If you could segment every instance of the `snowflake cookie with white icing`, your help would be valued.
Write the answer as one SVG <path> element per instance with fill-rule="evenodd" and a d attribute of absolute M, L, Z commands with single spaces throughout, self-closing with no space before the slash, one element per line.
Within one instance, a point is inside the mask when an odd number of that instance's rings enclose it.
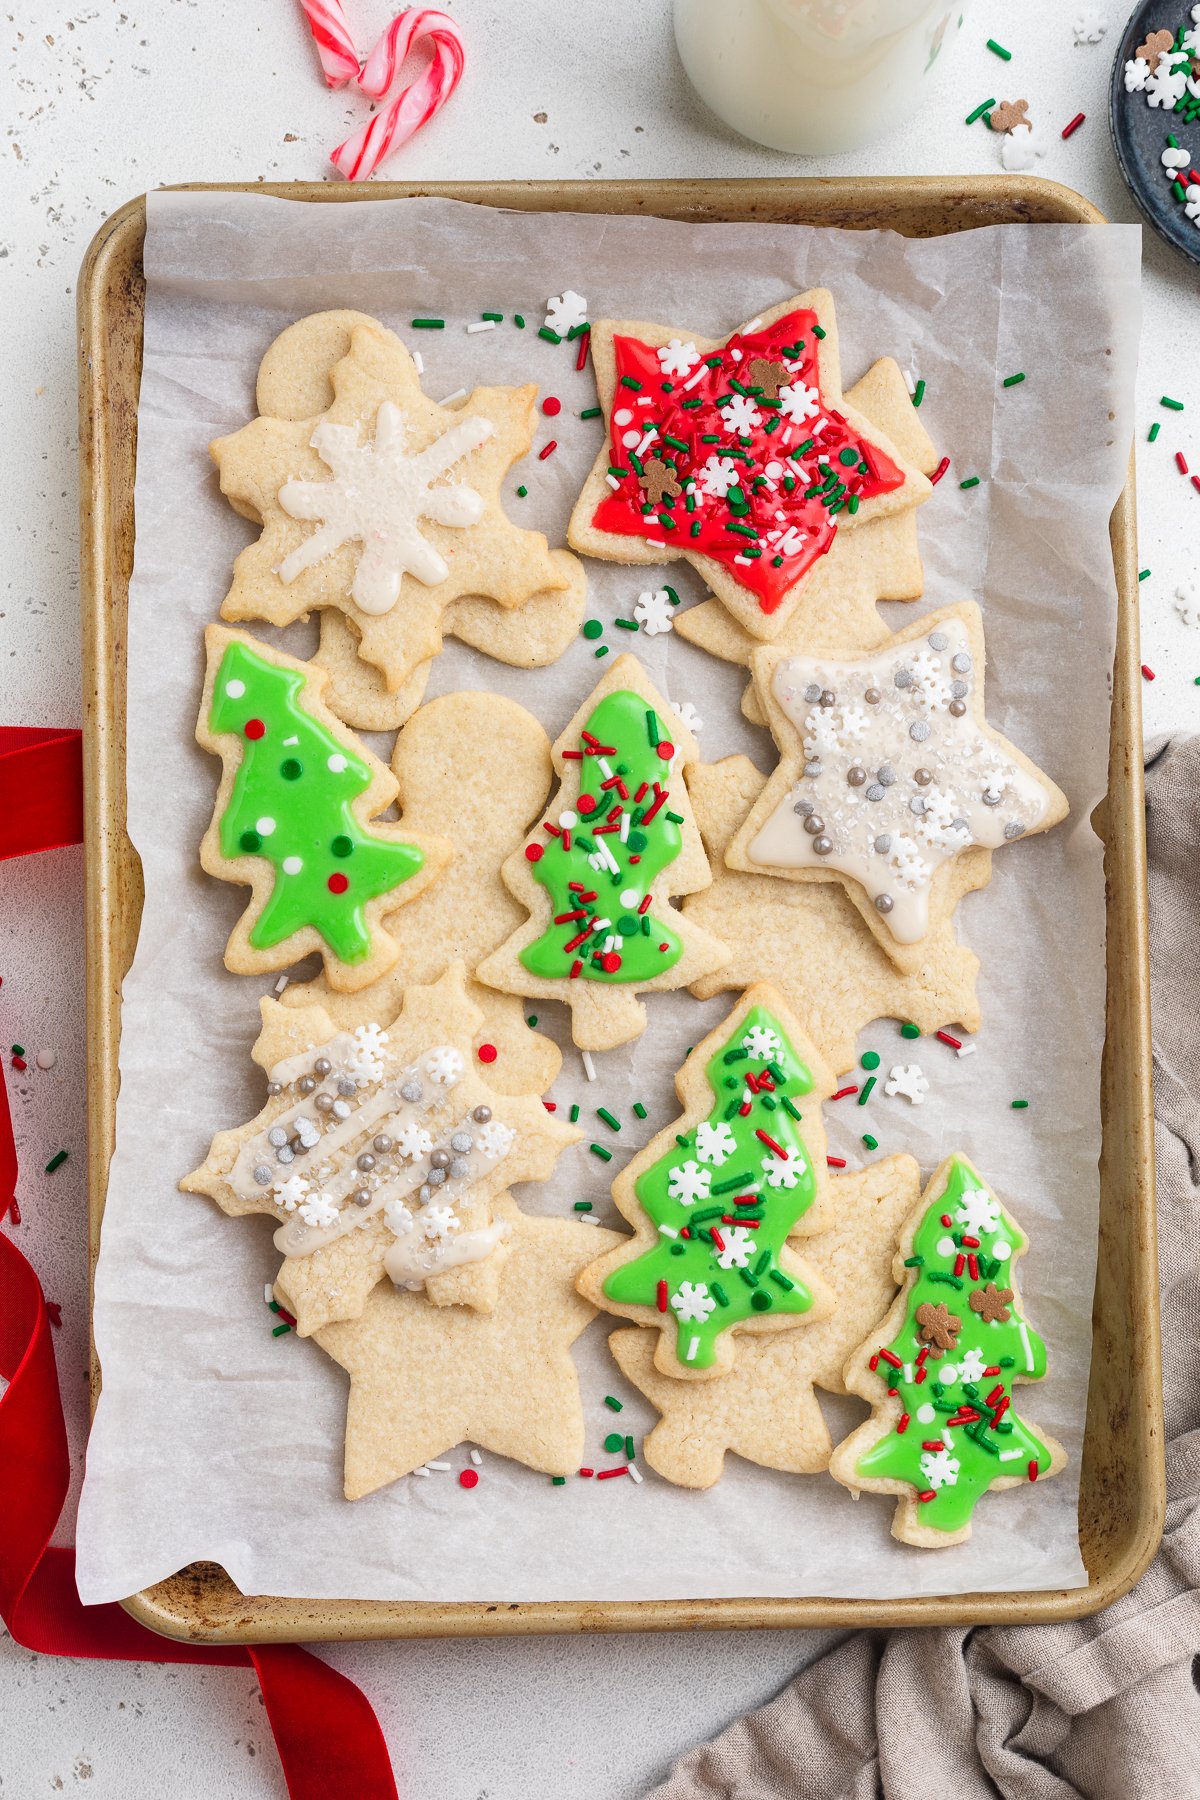
<path fill-rule="evenodd" d="M 398 336 L 364 316 L 333 313 L 299 321 L 270 346 L 260 372 L 258 419 L 211 445 L 225 495 L 236 509 L 263 527 L 259 539 L 239 555 L 221 613 L 228 620 L 261 619 L 280 626 L 327 607 L 343 612 L 358 641 L 359 656 L 379 671 L 387 694 L 399 693 L 439 649 L 446 609 L 465 600 L 486 600 L 506 610 L 573 586 L 573 559 L 551 552 L 542 533 L 517 528 L 504 513 L 499 490 L 509 467 L 532 446 L 536 387 L 480 387 L 455 406 L 442 406 L 425 396 L 412 356 Z M 329 368 L 325 344 L 345 345 L 345 353 Z"/>
<path fill-rule="evenodd" d="M 409 986 L 398 1014 L 339 1028 L 320 1004 L 290 1007 L 262 999 L 262 1030 L 253 1055 L 268 1074 L 268 1100 L 254 1121 L 217 1134 L 204 1164 L 180 1183 L 184 1191 L 206 1193 L 231 1216 L 263 1211 L 278 1220 L 274 1243 L 285 1259 L 280 1281 L 303 1336 L 333 1321 L 356 1319 L 379 1280 L 425 1294 L 436 1306 L 462 1305 L 487 1312 L 494 1306 L 512 1229 L 493 1204 L 514 1182 L 548 1178 L 561 1152 L 581 1134 L 546 1112 L 539 1093 L 497 1093 L 474 1046 L 482 1014 L 466 994 L 464 968 L 457 964 L 432 986 Z"/>
<path fill-rule="evenodd" d="M 957 858 L 980 847 L 993 851 L 1054 826 L 1069 811 L 1065 796 L 1022 752 L 986 723 L 983 698 L 984 642 L 979 608 L 967 601 L 929 616 L 874 651 L 848 657 L 759 650 L 752 661 L 756 692 L 782 753 L 780 763 L 726 853 L 730 868 L 806 882 L 839 880 L 882 947 L 900 970 L 920 968 L 931 927 L 951 913 L 957 896 L 951 873 Z"/>

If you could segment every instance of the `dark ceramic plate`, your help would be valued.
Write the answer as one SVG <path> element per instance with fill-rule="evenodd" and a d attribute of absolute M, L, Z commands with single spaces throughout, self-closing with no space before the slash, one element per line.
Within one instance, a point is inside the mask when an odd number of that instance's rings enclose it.
<path fill-rule="evenodd" d="M 1181 23 L 1190 23 L 1190 0 L 1146 0 L 1133 13 L 1121 36 L 1110 82 L 1110 126 L 1118 163 L 1139 209 L 1159 234 L 1192 261 L 1200 263 L 1200 225 L 1190 220 L 1167 179 L 1160 160 L 1168 134 L 1174 133 L 1181 149 L 1191 152 L 1193 166 L 1200 169 L 1200 118 L 1185 126 L 1170 109 L 1149 107 L 1142 93 L 1125 93 L 1124 66 L 1149 33 L 1157 29 L 1176 31 Z"/>

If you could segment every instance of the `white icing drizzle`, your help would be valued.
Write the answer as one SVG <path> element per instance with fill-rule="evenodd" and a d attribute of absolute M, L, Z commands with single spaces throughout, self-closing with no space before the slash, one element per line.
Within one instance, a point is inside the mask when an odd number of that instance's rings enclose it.
<path fill-rule="evenodd" d="M 760 828 L 748 848 L 749 860 L 763 867 L 834 869 L 861 882 L 897 943 L 917 944 L 929 929 L 929 892 L 937 869 L 973 843 L 997 849 L 1038 824 L 1047 812 L 1048 794 L 1038 778 L 1012 760 L 1002 739 L 980 727 L 973 710 L 975 678 L 969 633 L 960 618 L 940 621 L 926 639 L 843 663 L 816 656 L 796 656 L 776 665 L 773 694 L 802 735 L 805 761 L 801 779 Z"/>
<path fill-rule="evenodd" d="M 464 528 L 480 522 L 486 505 L 480 493 L 466 484 L 431 485 L 496 432 L 492 421 L 473 416 L 459 421 L 426 448 L 409 456 L 405 451 L 406 422 L 400 408 L 386 400 L 377 409 L 374 440 L 360 443 L 357 426 L 321 421 L 309 442 L 333 473 L 332 481 L 289 480 L 278 491 L 279 506 L 295 520 L 321 520 L 320 527 L 284 558 L 276 571 L 285 584 L 353 540 L 362 545 L 350 594 L 363 613 L 383 614 L 395 606 L 406 572 L 430 587 L 445 581 L 450 571 L 444 558 L 421 534 L 418 523 L 424 518 L 445 526 Z"/>
<path fill-rule="evenodd" d="M 439 1270 L 486 1258 L 511 1232 L 504 1220 L 464 1233 L 456 1208 L 471 1199 L 477 1183 L 508 1156 L 517 1134 L 483 1105 L 463 1104 L 455 1093 L 467 1070 L 464 1056 L 451 1045 L 433 1044 L 403 1068 L 388 1051 L 388 1033 L 368 1023 L 278 1062 L 268 1072 L 273 1091 L 287 1097 L 262 1130 L 243 1143 L 228 1180 L 241 1199 L 261 1200 L 268 1187 L 284 1219 L 275 1234 L 275 1245 L 285 1256 L 306 1257 L 380 1215 L 396 1241 L 385 1254 L 385 1270 L 398 1285 L 417 1287 Z"/>

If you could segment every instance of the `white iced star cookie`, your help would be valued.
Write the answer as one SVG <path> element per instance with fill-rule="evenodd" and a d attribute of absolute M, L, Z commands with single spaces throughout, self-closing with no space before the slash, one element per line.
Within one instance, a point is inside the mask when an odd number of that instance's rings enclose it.
<path fill-rule="evenodd" d="M 1022 752 L 986 723 L 983 702 L 984 641 L 979 609 L 967 601 L 925 618 L 877 650 L 849 658 L 760 650 L 752 661 L 757 694 L 782 752 L 781 763 L 726 852 L 729 867 L 803 882 L 839 880 L 885 951 L 902 971 L 920 967 L 928 934 L 954 907 L 954 859 L 978 847 L 995 850 L 1056 825 L 1069 811 L 1065 796 Z"/>
<path fill-rule="evenodd" d="M 227 620 L 262 619 L 282 626 L 323 607 L 339 608 L 359 638 L 359 655 L 381 672 L 389 693 L 399 692 L 440 647 L 444 610 L 459 600 L 484 597 L 507 609 L 570 585 L 563 558 L 552 555 L 542 534 L 516 528 L 501 509 L 500 485 L 513 461 L 530 449 L 536 388 L 478 388 L 455 408 L 441 407 L 423 395 L 413 358 L 401 340 L 374 320 L 336 312 L 297 322 L 268 349 L 260 374 L 258 419 L 211 445 L 224 493 L 236 509 L 262 526 L 261 537 L 239 555 L 221 613 Z M 330 369 L 329 347 L 342 345 L 346 351 Z"/>

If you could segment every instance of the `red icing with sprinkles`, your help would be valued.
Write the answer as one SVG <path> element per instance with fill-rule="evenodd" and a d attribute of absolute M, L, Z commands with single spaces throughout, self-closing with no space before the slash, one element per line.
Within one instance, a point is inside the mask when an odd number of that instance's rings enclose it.
<path fill-rule="evenodd" d="M 842 513 L 856 511 L 862 501 L 903 486 L 904 473 L 878 446 L 861 437 L 820 393 L 818 318 L 811 309 L 798 309 L 755 332 L 733 334 L 720 349 L 702 358 L 684 375 L 665 378 L 655 347 L 632 337 L 614 336 L 615 386 L 609 422 L 610 490 L 593 515 L 596 529 L 705 554 L 725 567 L 738 583 L 755 594 L 762 612 L 774 613 L 790 588 L 831 548 Z"/>

